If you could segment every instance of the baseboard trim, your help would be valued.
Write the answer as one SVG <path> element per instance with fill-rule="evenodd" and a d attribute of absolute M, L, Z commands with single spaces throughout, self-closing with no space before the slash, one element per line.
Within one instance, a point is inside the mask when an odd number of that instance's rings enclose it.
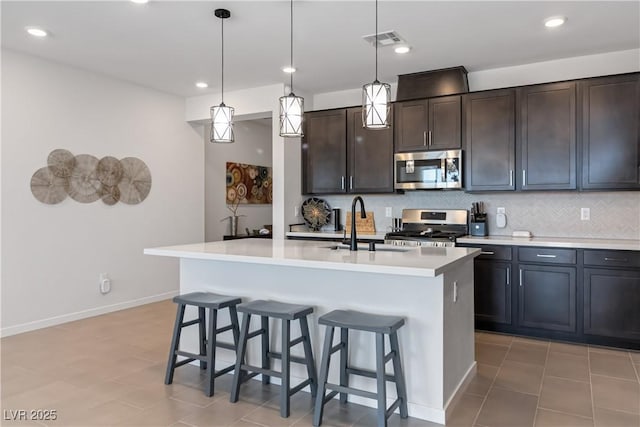
<path fill-rule="evenodd" d="M 0 329 L 0 337 L 6 337 L 18 334 L 74 321 L 109 313 L 150 303 L 157 302 L 173 298 L 180 292 L 178 290 L 137 299 L 114 304 L 85 310 L 63 315 L 25 323 Z"/>
<path fill-rule="evenodd" d="M 462 397 L 469 384 L 474 377 L 477 371 L 477 362 L 474 360 L 472 364 L 456 388 L 447 402 L 446 402 L 444 410 L 445 414 L 445 419 L 442 423 L 444 424 L 446 420 L 450 419 L 450 418 L 455 407 L 459 401 Z"/>

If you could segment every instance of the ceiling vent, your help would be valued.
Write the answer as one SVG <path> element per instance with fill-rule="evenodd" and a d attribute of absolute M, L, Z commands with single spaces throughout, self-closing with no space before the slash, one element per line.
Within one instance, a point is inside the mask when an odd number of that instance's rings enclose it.
<path fill-rule="evenodd" d="M 378 33 L 378 47 L 383 47 L 396 45 L 401 44 L 407 44 L 397 32 L 393 31 L 386 31 Z M 376 34 L 368 35 L 362 37 L 368 43 L 375 47 Z"/>

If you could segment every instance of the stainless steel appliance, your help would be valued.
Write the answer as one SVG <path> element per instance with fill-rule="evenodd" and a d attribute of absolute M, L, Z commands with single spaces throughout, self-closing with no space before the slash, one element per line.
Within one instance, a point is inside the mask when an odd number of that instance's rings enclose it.
<path fill-rule="evenodd" d="M 451 189 L 462 188 L 462 150 L 449 150 L 447 151 L 436 151 L 401 153 L 395 154 L 394 167 L 395 189 L 409 190 L 420 189 Z"/>
<path fill-rule="evenodd" d="M 457 238 L 468 234 L 468 211 L 464 210 L 440 210 L 418 209 L 404 209 L 402 212 L 402 230 L 387 233 L 385 237 L 385 243 L 400 246 L 420 246 L 443 247 L 453 247 Z"/>

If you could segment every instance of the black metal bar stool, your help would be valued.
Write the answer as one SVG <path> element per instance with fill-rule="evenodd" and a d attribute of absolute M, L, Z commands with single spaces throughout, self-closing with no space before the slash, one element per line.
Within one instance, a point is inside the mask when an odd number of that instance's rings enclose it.
<path fill-rule="evenodd" d="M 169 357 L 164 384 L 172 384 L 175 368 L 199 359 L 201 369 L 208 369 L 205 393 L 209 397 L 214 394 L 214 380 L 219 376 L 227 373 L 234 369 L 235 364 L 215 372 L 215 357 L 216 347 L 228 349 L 236 351 L 239 337 L 239 326 L 236 306 L 241 303 L 241 298 L 205 292 L 194 292 L 174 297 L 173 300 L 178 306 Z M 199 354 L 179 350 L 182 328 L 196 324 L 199 324 Z M 231 323 L 221 328 L 217 327 L 217 311 L 228 307 Z M 185 309 L 187 305 L 198 307 L 198 318 L 190 321 L 184 322 Z M 217 341 L 217 335 L 231 330 L 233 335 L 233 344 Z M 205 312 L 208 308 L 209 313 L 208 329 L 206 326 Z M 178 356 L 187 357 L 183 360 L 177 361 Z"/>
<path fill-rule="evenodd" d="M 237 402 L 239 397 L 240 384 L 261 373 L 263 384 L 269 384 L 271 376 L 281 379 L 280 398 L 280 415 L 285 418 L 290 416 L 290 397 L 308 385 L 310 386 L 312 397 L 315 397 L 317 388 L 317 379 L 307 319 L 307 315 L 313 312 L 313 307 L 272 301 L 258 300 L 238 305 L 238 311 L 244 313 L 242 324 L 230 399 L 231 402 Z M 261 353 L 261 367 L 254 366 L 244 363 L 248 340 L 261 335 L 262 346 Z M 269 329 L 269 318 L 282 319 L 282 343 L 281 352 L 270 352 Z M 309 378 L 294 387 L 290 387 L 290 362 L 305 364 Z M 290 333 L 290 322 L 297 319 L 300 321 L 301 336 L 291 341 Z M 252 332 L 249 332 L 251 315 L 261 316 L 261 328 Z M 303 343 L 304 353 L 304 358 L 291 356 L 290 349 L 299 343 Z M 273 371 L 270 365 L 271 359 L 281 359 L 281 372 Z"/>
<path fill-rule="evenodd" d="M 319 385 L 314 412 L 313 425 L 317 427 L 322 423 L 324 405 L 339 393 L 341 402 L 346 404 L 348 393 L 377 400 L 377 423 L 379 427 L 386 427 L 388 418 L 399 406 L 401 418 L 408 418 L 406 387 L 401 362 L 397 334 L 397 330 L 404 325 L 404 318 L 396 316 L 379 315 L 347 310 L 336 310 L 319 317 L 319 324 L 326 325 L 325 337 L 320 370 Z M 372 332 L 376 334 L 376 370 L 372 371 L 349 366 L 348 361 L 348 336 L 349 329 Z M 357 375 L 377 379 L 377 393 L 367 391 L 349 387 L 349 375 Z M 340 385 L 328 383 L 328 375 L 331 355 L 340 350 Z M 386 403 L 386 381 L 395 382 L 398 398 L 387 410 Z M 340 342 L 332 347 L 335 327 L 340 328 Z M 389 335 L 391 351 L 385 355 L 384 336 Z M 387 374 L 385 370 L 386 363 L 390 360 L 393 364 L 394 375 Z M 326 389 L 332 390 L 329 394 L 325 396 Z"/>

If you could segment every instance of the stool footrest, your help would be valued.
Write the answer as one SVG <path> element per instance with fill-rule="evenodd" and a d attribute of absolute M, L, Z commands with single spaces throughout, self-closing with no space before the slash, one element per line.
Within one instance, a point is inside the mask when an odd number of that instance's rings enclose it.
<path fill-rule="evenodd" d="M 222 348 L 230 350 L 236 350 L 236 346 L 230 343 L 220 342 L 216 342 L 216 347 Z"/>
<path fill-rule="evenodd" d="M 265 333 L 265 329 L 258 329 L 258 330 L 251 332 L 247 334 L 247 340 L 263 334 Z"/>
<path fill-rule="evenodd" d="M 344 344 L 340 343 L 334 346 L 330 349 L 330 355 L 342 349 Z"/>
<path fill-rule="evenodd" d="M 293 356 L 291 354 L 289 358 L 291 362 L 293 362 L 301 364 L 306 364 L 306 360 L 303 357 Z M 268 356 L 271 358 L 277 359 L 281 359 L 282 358 L 282 354 L 277 352 L 268 352 Z"/>
<path fill-rule="evenodd" d="M 308 385 L 309 385 L 313 382 L 312 381 L 311 379 L 307 379 L 302 382 L 294 387 L 291 388 L 289 392 L 289 396 L 291 396 L 301 390 Z"/>
<path fill-rule="evenodd" d="M 401 399 L 399 398 L 397 398 L 394 402 L 386 411 L 386 418 L 393 414 L 394 411 L 399 407 L 401 403 Z"/>
<path fill-rule="evenodd" d="M 385 364 L 394 357 L 395 353 L 394 351 L 390 351 L 384 358 L 384 362 Z"/>
<path fill-rule="evenodd" d="M 327 383 L 326 386 L 327 389 L 342 393 L 353 394 L 372 399 L 377 399 L 377 394 L 373 392 L 366 391 L 349 387 L 337 385 L 338 384 Z"/>
<path fill-rule="evenodd" d="M 214 373 L 214 378 L 216 378 L 222 375 L 226 374 L 231 371 L 234 370 L 235 366 L 236 365 L 231 365 L 218 371 Z"/>
<path fill-rule="evenodd" d="M 230 324 L 226 326 L 218 329 L 216 329 L 215 333 L 218 334 L 228 331 L 233 329 L 233 325 L 231 324 Z"/>
<path fill-rule="evenodd" d="M 304 337 L 302 336 L 299 337 L 289 342 L 289 347 L 292 347 L 304 341 Z"/>
<path fill-rule="evenodd" d="M 326 395 L 323 400 L 323 405 L 325 404 L 335 397 L 340 392 L 336 391 L 332 391 Z"/>
<path fill-rule="evenodd" d="M 375 371 L 373 371 L 355 368 L 349 367 L 346 370 L 347 374 L 362 376 L 375 379 L 377 376 Z M 386 381 L 394 382 L 396 381 L 394 376 L 389 374 L 385 374 L 384 376 Z"/>
<path fill-rule="evenodd" d="M 195 319 L 193 320 L 181 323 L 180 327 L 185 327 L 197 324 L 201 321 L 199 319 Z"/>
<path fill-rule="evenodd" d="M 176 350 L 175 353 L 176 355 L 191 358 L 193 362 L 193 360 L 198 360 L 206 362 L 207 360 L 207 356 L 205 355 L 197 355 L 189 352 L 178 350 Z"/>
<path fill-rule="evenodd" d="M 281 372 L 269 369 L 254 366 L 243 364 L 241 366 L 241 370 L 253 371 L 252 372 L 252 373 L 261 374 L 271 376 L 278 378 L 281 378 L 282 376 Z"/>
<path fill-rule="evenodd" d="M 189 358 L 182 360 L 175 363 L 175 367 L 179 367 L 194 361 L 197 360 L 194 358 Z"/>

